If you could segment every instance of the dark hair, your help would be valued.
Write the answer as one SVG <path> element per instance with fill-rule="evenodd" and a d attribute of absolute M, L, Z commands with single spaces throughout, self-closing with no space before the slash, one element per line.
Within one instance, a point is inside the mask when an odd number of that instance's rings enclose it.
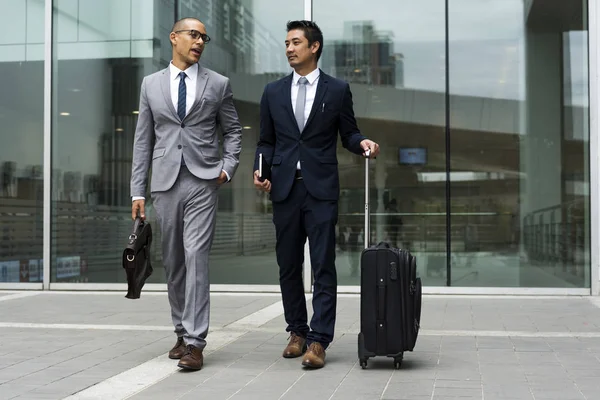
<path fill-rule="evenodd" d="M 290 32 L 292 30 L 301 30 L 304 32 L 304 36 L 307 38 L 309 47 L 316 42 L 320 43 L 319 49 L 317 51 L 316 56 L 318 61 L 321 55 L 323 47 L 323 35 L 321 30 L 315 22 L 306 20 L 296 20 L 294 21 L 289 21 L 287 24 L 287 32 Z"/>
<path fill-rule="evenodd" d="M 182 26 L 184 22 L 186 22 L 190 20 L 197 21 L 203 24 L 204 23 L 200 20 L 196 18 L 192 17 L 185 17 L 176 21 L 173 26 L 171 32 L 174 32 L 181 29 L 181 25 Z"/>

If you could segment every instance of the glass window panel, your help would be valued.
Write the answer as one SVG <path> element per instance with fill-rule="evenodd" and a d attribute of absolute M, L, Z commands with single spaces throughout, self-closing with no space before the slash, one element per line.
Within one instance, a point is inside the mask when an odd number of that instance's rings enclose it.
<path fill-rule="evenodd" d="M 111 24 L 100 27 L 88 24 L 67 40 L 60 27 L 73 25 L 64 15 L 83 5 L 59 1 L 54 20 L 59 42 L 54 54 L 59 57 L 54 72 L 55 91 L 53 98 L 53 255 L 52 280 L 60 282 L 125 282 L 120 260 L 123 244 L 131 225 L 129 188 L 132 148 L 141 81 L 143 77 L 166 67 L 171 59 L 171 48 L 168 37 L 175 13 L 174 2 L 148 2 L 153 11 L 139 9 L 140 0 L 89 5 L 84 7 L 102 7 L 96 13 L 110 16 L 124 8 L 132 10 L 132 15 L 119 23 L 118 32 L 135 28 L 134 42 L 116 37 Z M 283 12 L 277 12 L 276 2 L 216 1 L 197 2 L 181 1 L 178 7 L 182 16 L 196 16 L 205 22 L 212 41 L 202 56 L 202 64 L 230 78 L 239 115 L 244 128 L 243 151 L 241 163 L 234 180 L 220 191 L 218 222 L 211 260 L 211 283 L 246 284 L 277 284 L 278 276 L 274 251 L 274 231 L 268 199 L 258 195 L 252 184 L 253 155 L 258 137 L 259 113 L 258 107 L 262 89 L 267 82 L 289 73 L 283 43 L 287 19 L 302 17 L 304 3 L 299 1 Z M 160 230 L 150 201 L 146 213 L 155 233 L 152 251 L 154 271 L 148 282 L 166 282 L 161 262 Z M 94 32 L 93 43 L 83 42 L 82 29 Z M 146 39 L 156 44 L 154 48 L 145 44 Z"/>
<path fill-rule="evenodd" d="M 427 285 L 438 286 L 446 284 L 445 108 L 445 49 L 444 0 L 429 0 L 416 2 L 411 0 L 378 0 L 377 7 L 365 7 L 363 2 L 351 0 L 313 1 L 314 19 L 322 27 L 325 43 L 321 64 L 324 72 L 350 82 L 358 124 L 363 134 L 379 143 L 382 154 L 371 164 L 370 191 L 371 217 L 371 242 L 385 241 L 410 250 L 418 257 L 418 270 Z M 343 149 L 340 142 L 338 151 L 341 189 L 339 211 L 337 260 L 338 280 L 341 285 L 359 285 L 359 255 L 363 247 L 364 227 L 364 161 Z"/>
<path fill-rule="evenodd" d="M 510 0 L 483 2 L 473 0 L 454 0 L 449 3 L 449 55 L 450 75 L 452 224 L 452 286 L 532 287 L 589 287 L 589 157 L 587 39 L 586 1 L 555 2 Z"/>
<path fill-rule="evenodd" d="M 147 14 L 146 8 L 154 8 L 154 2 L 146 0 L 141 3 L 137 1 L 138 8 L 132 9 L 132 0 L 104 0 L 101 2 L 94 0 L 78 0 L 78 40 L 84 42 L 116 40 L 130 40 L 132 29 L 131 16 L 132 12 Z M 146 22 L 150 25 L 151 19 Z"/>
<path fill-rule="evenodd" d="M 133 11 L 131 14 L 131 39 L 136 40 L 153 38 L 153 23 L 155 16 L 154 7 L 148 6 L 147 0 L 132 0 L 131 6 Z M 161 36 L 161 42 L 168 42 L 168 34 L 170 29 L 166 28 L 167 24 L 159 23 L 159 27 L 162 27 L 160 34 Z M 172 22 L 174 14 L 174 10 L 172 14 L 165 13 L 158 18 Z M 167 2 L 163 1 L 163 3 L 169 4 L 164 11 L 167 11 L 172 7 L 175 0 L 171 0 Z"/>
<path fill-rule="evenodd" d="M 56 3 L 54 17 L 54 40 L 59 42 L 54 48 L 53 89 L 53 162 L 52 185 L 53 225 L 51 278 L 53 282 L 126 283 L 121 263 L 121 257 L 125 241 L 131 229 L 131 212 L 130 183 L 132 150 L 142 78 L 166 66 L 168 62 L 161 59 L 162 49 L 145 46 L 143 41 L 131 41 L 129 33 L 134 26 L 138 33 L 146 33 L 144 39 L 171 48 L 167 37 L 158 37 L 163 32 L 170 32 L 174 14 L 174 2 L 145 0 L 93 1 L 84 0 L 74 1 L 61 0 Z M 165 282 L 164 272 L 160 268 L 160 241 L 155 241 L 152 248 L 156 270 L 148 282 Z M 170 16 L 165 19 L 140 19 L 138 14 Z M 155 225 L 150 209 L 150 222 Z"/>
<path fill-rule="evenodd" d="M 26 0 L 22 2 L 27 4 L 27 20 L 30 22 L 26 24 L 27 43 L 38 43 L 43 45 L 45 32 L 42 25 L 37 24 L 37 21 L 43 21 L 45 13 L 45 5 L 43 1 L 39 0 Z M 23 25 L 21 25 L 20 30 L 23 30 Z M 1 6 L 0 4 L 0 9 L 5 9 Z M 0 37 L 2 37 L 1 33 Z"/>
<path fill-rule="evenodd" d="M 59 42 L 72 42 L 78 40 L 78 18 L 79 0 L 55 0 L 55 6 L 53 30 L 54 40 L 58 39 Z"/>
<path fill-rule="evenodd" d="M 33 27 L 44 31 L 43 3 L 32 1 L 0 1 L 0 85 L 0 177 L 0 282 L 41 282 L 43 277 L 43 128 L 44 96 L 44 59 L 31 60 L 26 57 L 27 43 L 33 43 L 25 34 Z"/>
<path fill-rule="evenodd" d="M 280 78 L 292 72 L 285 56 L 286 21 L 304 18 L 304 0 L 287 1 L 283 9 L 279 0 L 235 0 L 221 1 L 213 0 L 201 1 L 181 0 L 179 4 L 180 16 L 196 16 L 204 22 L 211 41 L 202 55 L 201 64 L 230 78 L 237 110 L 243 129 L 242 151 L 239 166 L 233 181 L 220 189 L 216 231 L 210 263 L 212 284 L 264 284 L 279 285 L 279 276 L 275 253 L 275 231 L 272 219 L 271 203 L 265 195 L 258 193 L 253 184 L 253 166 L 255 150 L 259 135 L 259 105 L 264 86 L 269 82 Z"/>
<path fill-rule="evenodd" d="M 0 45 L 17 44 L 22 44 L 26 43 L 26 34 L 27 30 L 23 28 L 28 27 L 27 20 L 27 2 L 25 1 L 16 2 L 11 0 L 0 0 L 0 9 L 2 12 L 0 15 Z"/>

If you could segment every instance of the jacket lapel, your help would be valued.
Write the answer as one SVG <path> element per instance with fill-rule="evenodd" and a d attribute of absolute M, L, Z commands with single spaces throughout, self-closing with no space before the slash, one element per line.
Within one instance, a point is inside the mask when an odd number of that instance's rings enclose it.
<path fill-rule="evenodd" d="M 179 117 L 174 107 L 173 102 L 171 96 L 170 83 L 170 70 L 168 66 L 167 68 L 163 70 L 160 80 L 161 88 L 167 107 L 171 112 L 175 118 L 179 120 Z"/>
<path fill-rule="evenodd" d="M 291 90 L 293 73 L 286 78 L 282 82 L 283 86 L 284 100 L 284 107 L 287 111 L 295 127 L 297 132 L 300 133 L 298 128 L 293 110 L 292 106 L 291 97 Z"/>
<path fill-rule="evenodd" d="M 208 79 L 208 71 L 204 68 L 198 64 L 198 68 L 196 84 L 196 92 L 194 104 L 192 106 L 189 113 L 186 115 L 190 115 L 197 108 L 199 104 L 201 104 L 203 94 L 207 85 Z"/>
<path fill-rule="evenodd" d="M 312 108 L 304 128 L 304 131 L 308 127 L 317 112 L 321 109 L 322 105 L 322 101 L 327 90 L 328 86 L 328 75 L 324 74 L 322 70 L 320 70 L 319 80 L 315 97 Z"/>

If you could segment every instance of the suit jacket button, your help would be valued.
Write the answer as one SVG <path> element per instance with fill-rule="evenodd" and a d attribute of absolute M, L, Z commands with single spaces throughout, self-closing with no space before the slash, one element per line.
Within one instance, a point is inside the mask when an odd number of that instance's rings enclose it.
<path fill-rule="evenodd" d="M 181 123 L 181 128 L 185 128 L 185 124 L 183 123 Z"/>
<path fill-rule="evenodd" d="M 178 145 L 178 149 L 181 149 L 182 147 L 182 145 Z"/>
<path fill-rule="evenodd" d="M 302 145 L 303 144 L 303 140 L 300 140 L 299 143 L 300 144 Z"/>

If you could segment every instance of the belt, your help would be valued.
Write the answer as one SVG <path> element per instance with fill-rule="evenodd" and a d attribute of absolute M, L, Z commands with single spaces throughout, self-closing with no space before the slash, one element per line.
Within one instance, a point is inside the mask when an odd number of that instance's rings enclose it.
<path fill-rule="evenodd" d="M 295 178 L 296 180 L 303 179 L 301 172 L 301 170 L 296 169 L 295 176 Z"/>

